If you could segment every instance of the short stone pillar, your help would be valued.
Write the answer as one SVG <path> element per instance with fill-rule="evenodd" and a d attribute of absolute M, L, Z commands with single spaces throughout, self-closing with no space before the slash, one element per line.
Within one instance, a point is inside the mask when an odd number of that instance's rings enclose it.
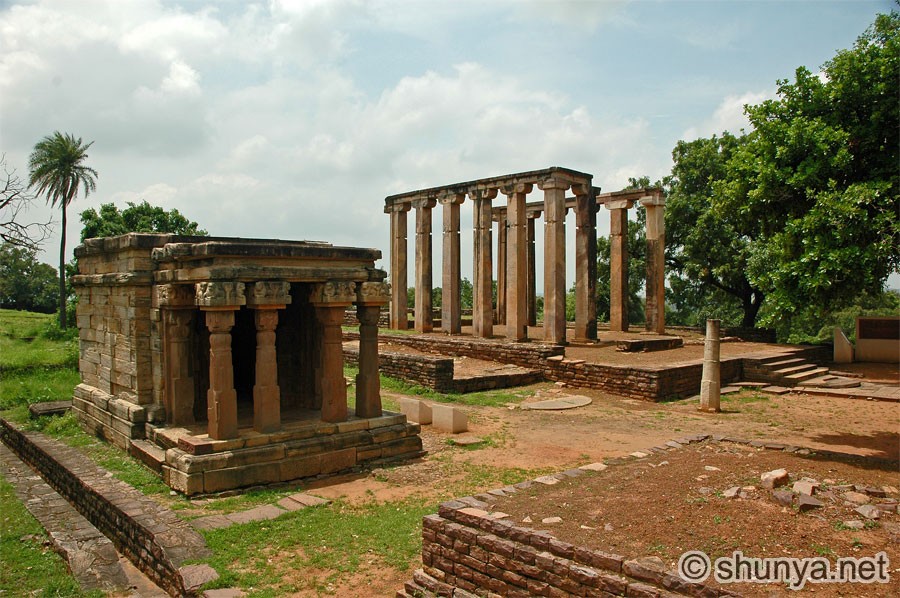
<path fill-rule="evenodd" d="M 416 210 L 415 221 L 416 226 L 415 249 L 415 286 L 414 327 L 416 332 L 423 333 L 431 332 L 433 328 L 432 301 L 433 279 L 432 250 L 432 209 L 436 203 L 434 199 L 423 199 L 412 202 Z"/>
<path fill-rule="evenodd" d="M 628 210 L 634 205 L 632 200 L 611 200 L 604 205 L 610 212 L 610 308 L 609 321 L 610 331 L 615 332 L 629 331 L 628 282 Z"/>
<path fill-rule="evenodd" d="M 710 412 L 720 412 L 720 386 L 721 382 L 720 375 L 720 319 L 708 319 L 707 322 L 700 396 L 700 410 Z"/>
<path fill-rule="evenodd" d="M 392 293 L 390 307 L 390 328 L 400 330 L 408 330 L 407 295 L 407 257 L 408 253 L 407 240 L 407 213 L 411 208 L 411 203 L 397 203 L 385 209 L 390 215 L 391 237 L 390 251 L 391 267 Z"/>
<path fill-rule="evenodd" d="M 336 281 L 314 285 L 310 298 L 310 303 L 315 306 L 316 312 L 321 328 L 320 364 L 318 370 L 321 392 L 321 419 L 326 422 L 341 422 L 347 420 L 348 410 L 346 396 L 346 384 L 343 372 L 343 352 L 341 327 L 346 309 L 356 300 L 356 282 Z"/>
<path fill-rule="evenodd" d="M 544 341 L 557 344 L 565 344 L 566 340 L 565 302 L 566 298 L 566 252 L 565 229 L 566 208 L 565 195 L 569 186 L 566 182 L 551 178 L 539 183 L 539 187 L 544 193 L 544 212 L 545 218 L 544 241 Z"/>
<path fill-rule="evenodd" d="M 167 423 L 177 426 L 187 426 L 195 423 L 194 407 L 195 401 L 195 382 L 193 374 L 193 356 L 191 352 L 191 332 L 196 310 L 194 298 L 194 285 L 181 285 L 166 284 L 155 286 L 155 303 L 160 308 L 163 325 L 162 335 L 164 363 L 162 362 L 164 386 L 164 401 Z"/>
<path fill-rule="evenodd" d="M 366 282 L 358 285 L 357 304 L 357 317 L 359 321 L 359 355 L 358 362 L 359 372 L 356 378 L 356 403 L 355 412 L 357 417 L 364 418 L 380 417 L 382 413 L 380 390 L 378 346 L 378 319 L 381 306 L 387 302 L 390 290 L 388 284 L 381 282 Z"/>
<path fill-rule="evenodd" d="M 280 388 L 278 384 L 278 373 L 275 330 L 278 322 L 278 311 L 291 302 L 289 282 L 280 281 L 263 281 L 250 284 L 247 300 L 247 305 L 255 310 L 254 317 L 256 329 L 255 381 L 253 389 L 253 414 L 254 430 L 260 433 L 270 433 L 279 430 L 281 426 L 280 408 L 281 400 Z"/>
<path fill-rule="evenodd" d="M 639 199 L 641 203 L 646 209 L 647 272 L 646 285 L 646 330 L 660 334 L 665 334 L 665 230 L 664 215 L 665 197 L 650 196 Z"/>
<path fill-rule="evenodd" d="M 497 189 L 480 189 L 469 192 L 473 203 L 474 246 L 473 267 L 473 335 L 482 338 L 490 338 L 493 334 L 492 283 L 492 216 L 491 201 L 497 194 Z"/>
<path fill-rule="evenodd" d="M 442 329 L 445 333 L 453 335 L 461 334 L 461 286 L 460 231 L 460 206 L 465 198 L 465 194 L 459 193 L 452 193 L 440 198 L 439 201 L 443 207 L 442 278 Z"/>
<path fill-rule="evenodd" d="M 840 327 L 835 327 L 833 332 L 834 336 L 833 345 L 833 362 L 843 364 L 852 363 L 854 356 L 853 346 Z"/>
<path fill-rule="evenodd" d="M 205 312 L 206 324 L 210 332 L 209 385 L 207 396 L 208 433 L 210 438 L 218 440 L 234 438 L 238 437 L 237 406 L 237 398 L 234 383 L 231 342 L 231 331 L 235 321 L 235 311 L 247 303 L 244 293 L 244 283 L 236 282 L 202 282 L 195 285 L 195 303 Z"/>

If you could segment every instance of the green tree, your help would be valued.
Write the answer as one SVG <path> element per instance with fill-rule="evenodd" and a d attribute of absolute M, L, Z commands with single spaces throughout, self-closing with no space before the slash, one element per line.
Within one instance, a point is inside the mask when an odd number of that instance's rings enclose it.
<path fill-rule="evenodd" d="M 877 19 L 850 50 L 843 50 L 824 65 L 820 76 L 798 67 L 794 81 L 778 81 L 778 98 L 745 108 L 753 129 L 727 162 L 725 176 L 715 184 L 714 210 L 733 219 L 739 231 L 755 230 L 747 259 L 747 278 L 766 295 L 768 321 L 772 322 L 799 317 L 808 310 L 823 315 L 853 302 L 861 293 L 879 294 L 889 274 L 900 269 L 900 145 L 900 103 L 897 99 L 897 83 L 900 79 L 900 14 L 878 15 Z"/>
<path fill-rule="evenodd" d="M 115 236 L 132 232 L 159 233 L 169 233 L 190 236 L 208 236 L 207 231 L 200 229 L 198 223 L 189 220 L 176 209 L 168 210 L 149 204 L 146 200 L 138 204 L 127 202 L 128 207 L 121 211 L 112 203 L 101 204 L 99 212 L 92 208 L 81 212 L 80 217 L 82 223 L 81 240 L 97 237 Z"/>
<path fill-rule="evenodd" d="M 77 195 L 80 186 L 86 196 L 96 189 L 97 172 L 84 164 L 88 156 L 87 151 L 94 142 L 84 144 L 81 139 L 57 131 L 37 142 L 29 159 L 29 187 L 36 187 L 37 195 L 46 195 L 48 202 L 54 207 L 59 206 L 62 213 L 61 234 L 59 258 L 59 327 L 64 330 L 66 325 L 65 251 L 66 243 L 67 208 Z"/>
<path fill-rule="evenodd" d="M 4 241 L 0 247 L 0 308 L 34 311 L 45 313 L 53 313 L 56 302 L 56 287 L 57 272 L 52 266 L 39 262 L 36 258 L 36 249 L 19 246 Z"/>
<path fill-rule="evenodd" d="M 646 277 L 646 252 L 645 213 L 643 209 L 637 209 L 637 220 L 628 220 L 628 230 L 627 247 L 629 256 L 628 267 L 628 323 L 636 324 L 645 321 L 643 302 L 640 293 L 644 285 Z M 610 315 L 611 244 L 608 237 L 599 237 L 597 243 L 597 316 L 602 321 L 609 321 Z"/>

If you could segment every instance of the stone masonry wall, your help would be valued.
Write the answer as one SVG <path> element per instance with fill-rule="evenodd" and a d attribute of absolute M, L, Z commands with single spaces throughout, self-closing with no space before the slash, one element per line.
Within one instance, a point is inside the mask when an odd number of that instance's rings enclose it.
<path fill-rule="evenodd" d="M 386 375 L 401 379 L 444 393 L 455 392 L 453 358 L 447 358 L 418 355 L 413 355 L 385 352 L 379 352 L 379 370 Z M 358 349 L 344 347 L 344 362 L 349 365 L 358 365 L 359 354 Z"/>
<path fill-rule="evenodd" d="M 74 449 L 40 435 L 20 431 L 4 420 L 0 420 L 0 439 L 24 461 L 41 473 L 49 485 L 75 506 L 78 511 L 114 543 L 118 551 L 127 557 L 158 585 L 174 596 L 187 595 L 179 569 L 183 562 L 210 556 L 202 538 L 186 523 L 133 488 L 109 476 L 105 471 L 90 463 Z"/>

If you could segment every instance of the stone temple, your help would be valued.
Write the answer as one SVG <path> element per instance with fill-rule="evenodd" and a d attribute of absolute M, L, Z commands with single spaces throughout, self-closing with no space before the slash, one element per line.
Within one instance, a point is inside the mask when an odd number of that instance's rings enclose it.
<path fill-rule="evenodd" d="M 125 449 L 155 469 L 170 487 L 190 495 L 334 473 L 363 463 L 408 458 L 422 454 L 418 425 L 407 423 L 405 416 L 382 411 L 378 372 L 378 315 L 390 298 L 384 271 L 374 268 L 379 250 L 337 247 L 321 242 L 260 240 L 131 233 L 117 237 L 89 239 L 75 250 L 80 270 L 74 281 L 78 296 L 77 323 L 79 329 L 81 382 L 74 391 L 73 410 L 84 428 Z M 342 328 L 345 312 L 355 304 L 360 344 L 353 410 L 348 407 L 347 385 L 343 369 Z"/>

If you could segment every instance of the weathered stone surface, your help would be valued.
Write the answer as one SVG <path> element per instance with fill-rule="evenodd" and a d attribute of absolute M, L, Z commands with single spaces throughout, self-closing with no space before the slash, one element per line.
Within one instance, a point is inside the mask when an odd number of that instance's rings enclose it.
<path fill-rule="evenodd" d="M 218 579 L 219 575 L 213 568 L 205 564 L 200 564 L 196 565 L 189 565 L 179 569 L 179 574 L 183 580 L 182 583 L 185 590 L 190 593 L 194 593 L 204 584 Z"/>
<path fill-rule="evenodd" d="M 880 511 L 873 505 L 866 504 L 858 507 L 853 510 L 867 519 L 874 520 L 880 518 Z"/>
<path fill-rule="evenodd" d="M 824 506 L 823 502 L 809 495 L 802 493 L 798 495 L 797 504 L 798 509 L 800 512 L 804 512 L 820 508 Z"/>
<path fill-rule="evenodd" d="M 798 494 L 812 496 L 815 492 L 819 485 L 819 484 L 813 481 L 805 480 L 801 480 L 794 483 L 792 488 L 793 492 Z"/>
<path fill-rule="evenodd" d="M 466 414 L 460 409 L 451 405 L 434 404 L 432 407 L 432 423 L 435 429 L 455 434 L 467 431 L 468 427 L 468 419 Z"/>
<path fill-rule="evenodd" d="M 406 397 L 399 397 L 398 401 L 401 412 L 406 416 L 408 421 L 424 425 L 433 423 L 433 414 L 431 406 L 424 401 L 417 399 Z"/>
<path fill-rule="evenodd" d="M 777 469 L 761 474 L 760 478 L 762 487 L 768 489 L 772 489 L 783 486 L 789 482 L 789 477 L 788 472 L 784 469 Z"/>
<path fill-rule="evenodd" d="M 858 492 L 853 491 L 849 491 L 842 494 L 841 498 L 846 501 L 858 505 L 863 505 L 869 503 L 870 499 L 868 495 Z"/>

